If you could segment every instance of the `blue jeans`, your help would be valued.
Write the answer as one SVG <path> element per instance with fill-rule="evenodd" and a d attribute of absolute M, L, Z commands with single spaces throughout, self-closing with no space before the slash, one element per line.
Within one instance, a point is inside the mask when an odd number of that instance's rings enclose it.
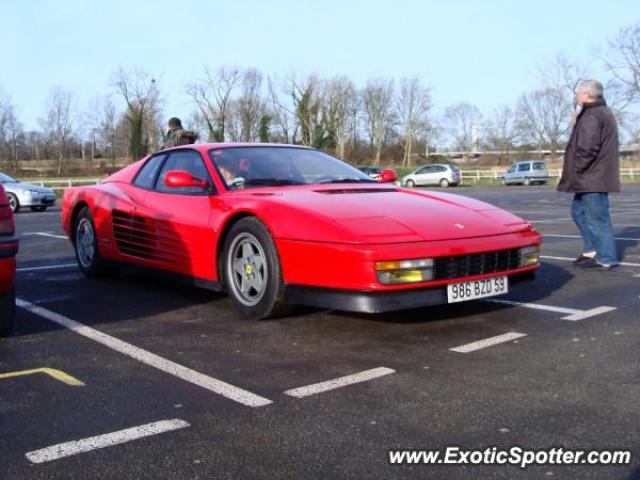
<path fill-rule="evenodd" d="M 608 193 L 575 193 L 571 209 L 572 218 L 580 231 L 584 245 L 584 253 L 596 251 L 596 260 L 603 264 L 618 265 L 616 248 L 612 224 L 609 213 Z"/>

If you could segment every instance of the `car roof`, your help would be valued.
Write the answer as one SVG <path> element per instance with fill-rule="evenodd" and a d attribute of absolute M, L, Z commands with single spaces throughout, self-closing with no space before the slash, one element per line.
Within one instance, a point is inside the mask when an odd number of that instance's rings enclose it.
<path fill-rule="evenodd" d="M 220 149 L 240 147 L 275 147 L 284 148 L 301 149 L 316 150 L 310 147 L 300 145 L 269 143 L 257 143 L 235 142 L 230 142 L 228 143 L 201 143 L 182 145 L 169 148 L 161 151 L 171 151 L 181 149 L 191 149 L 200 151 L 201 153 L 205 153 L 212 149 Z"/>

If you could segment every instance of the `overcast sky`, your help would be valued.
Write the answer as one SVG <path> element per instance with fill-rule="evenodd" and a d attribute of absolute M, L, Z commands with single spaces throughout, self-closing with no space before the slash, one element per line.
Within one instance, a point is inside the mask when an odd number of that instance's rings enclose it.
<path fill-rule="evenodd" d="M 432 87 L 436 108 L 464 100 L 475 104 L 487 115 L 497 105 L 515 102 L 520 94 L 539 85 L 537 66 L 551 60 L 559 53 L 587 62 L 594 58 L 593 47 L 602 46 L 622 27 L 640 20 L 640 0 L 582 1 L 443 1 L 376 0 L 364 1 L 335 0 L 134 1 L 70 1 L 0 0 L 2 23 L 0 30 L 0 86 L 11 96 L 26 129 L 37 128 L 50 87 L 58 85 L 75 91 L 79 108 L 85 108 L 92 97 L 112 91 L 108 81 L 117 68 L 142 68 L 157 77 L 166 102 L 165 115 L 188 117 L 193 109 L 184 93 L 184 83 L 200 76 L 204 64 L 256 67 L 266 74 L 317 73 L 323 76 L 348 75 L 361 87 L 369 77 L 386 76 L 397 78 L 417 74 Z M 594 59 L 593 75 L 601 74 Z"/>

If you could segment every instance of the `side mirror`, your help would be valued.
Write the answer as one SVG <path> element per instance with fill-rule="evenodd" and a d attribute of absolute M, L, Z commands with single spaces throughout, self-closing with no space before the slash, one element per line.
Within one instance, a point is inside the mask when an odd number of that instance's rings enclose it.
<path fill-rule="evenodd" d="M 387 168 L 382 171 L 379 181 L 385 183 L 391 182 L 395 182 L 397 179 L 397 174 L 395 170 L 391 168 Z"/>
<path fill-rule="evenodd" d="M 172 188 L 186 188 L 191 187 L 204 189 L 207 187 L 207 183 L 205 180 L 192 176 L 189 172 L 178 170 L 168 172 L 165 176 L 165 186 Z"/>

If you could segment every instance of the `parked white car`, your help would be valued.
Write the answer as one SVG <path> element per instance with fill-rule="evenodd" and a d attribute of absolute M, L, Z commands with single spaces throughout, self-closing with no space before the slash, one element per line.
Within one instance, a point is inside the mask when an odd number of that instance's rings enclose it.
<path fill-rule="evenodd" d="M 46 208 L 55 205 L 57 198 L 56 194 L 52 189 L 21 182 L 1 172 L 0 173 L 0 182 L 3 186 L 6 192 L 12 212 L 17 213 L 23 207 L 28 207 L 33 211 L 41 212 L 46 210 Z"/>
<path fill-rule="evenodd" d="M 448 164 L 433 164 L 420 167 L 415 171 L 401 179 L 401 185 L 410 188 L 417 186 L 435 185 L 439 185 L 444 188 L 450 186 L 455 186 L 459 184 L 461 180 L 461 173 L 457 166 Z"/>
<path fill-rule="evenodd" d="M 503 185 L 514 184 L 522 184 L 528 186 L 536 183 L 545 184 L 549 178 L 547 165 L 545 161 L 541 160 L 528 160 L 513 163 L 510 169 L 503 174 L 501 181 Z"/>

